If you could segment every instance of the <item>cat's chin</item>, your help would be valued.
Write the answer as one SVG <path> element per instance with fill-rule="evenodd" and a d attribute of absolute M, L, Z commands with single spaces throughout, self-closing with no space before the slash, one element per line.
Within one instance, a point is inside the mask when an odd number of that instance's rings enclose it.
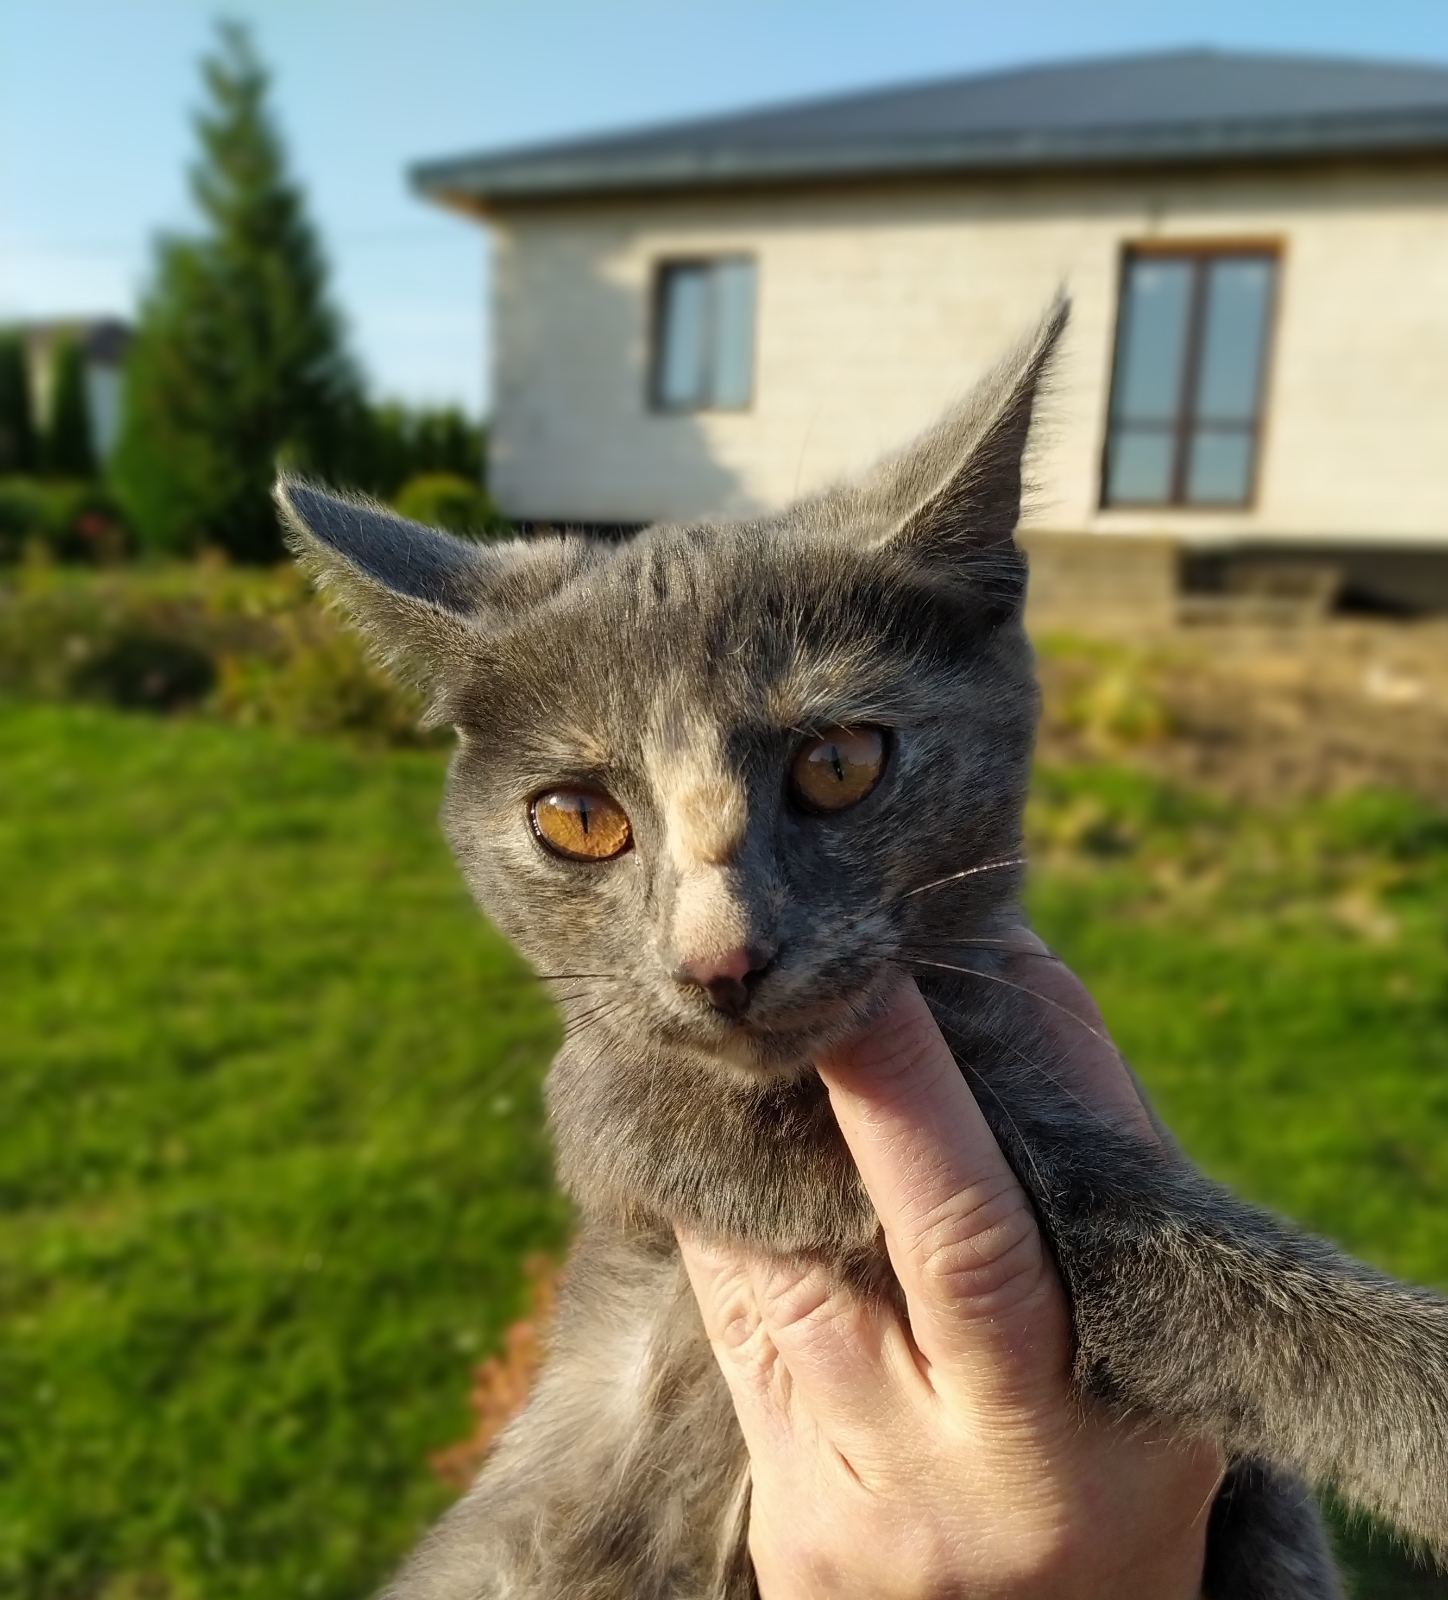
<path fill-rule="evenodd" d="M 757 1083 L 761 1081 L 783 1082 L 802 1077 L 813 1071 L 813 1062 L 820 1048 L 808 1034 L 782 1036 L 750 1034 L 741 1029 L 724 1037 L 715 1045 L 699 1053 L 706 1055 L 710 1067 L 738 1081 Z"/>
<path fill-rule="evenodd" d="M 738 1082 L 785 1082 L 812 1074 L 819 1057 L 857 1034 L 870 1011 L 873 997 L 868 985 L 848 1001 L 831 1000 L 795 1010 L 787 1016 L 764 1019 L 702 1019 L 685 1027 L 671 1021 L 660 1030 L 660 1040 L 667 1048 L 687 1051 L 689 1055 Z"/>

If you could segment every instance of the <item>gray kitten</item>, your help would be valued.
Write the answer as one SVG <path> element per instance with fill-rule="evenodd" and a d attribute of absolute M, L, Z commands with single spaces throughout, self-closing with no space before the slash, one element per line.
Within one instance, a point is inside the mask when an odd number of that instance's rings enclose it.
<path fill-rule="evenodd" d="M 1448 1303 L 1371 1271 L 1212 1184 L 1175 1155 L 1095 1120 L 1058 1082 L 1059 1047 L 1043 1036 L 1031 1000 L 999 977 L 999 937 L 1019 922 L 1021 829 L 1038 696 L 1021 617 L 1026 565 L 1014 542 L 1033 401 L 1067 316 L 1060 304 L 1029 343 L 916 445 L 851 486 L 754 522 L 651 529 L 616 547 L 573 536 L 473 545 L 292 480 L 277 491 L 296 553 L 458 736 L 443 815 L 452 846 L 478 902 L 541 971 L 562 975 L 567 1034 L 547 1084 L 560 1175 L 580 1214 L 550 1358 L 525 1413 L 509 1428 L 469 1495 L 437 1526 L 386 1593 L 397 1600 L 741 1600 L 756 1593 L 746 1551 L 748 1466 L 675 1249 L 674 1224 L 774 1252 L 823 1256 L 868 1293 L 892 1291 L 878 1229 L 809 1061 L 854 1031 L 900 970 L 914 973 L 1038 1213 L 1074 1305 L 1077 1386 L 1089 1402 L 1222 1443 L 1234 1464 L 1211 1515 L 1207 1593 L 1222 1600 L 1305 1600 L 1341 1592 L 1317 1513 L 1298 1477 L 1326 1484 L 1448 1556 Z"/>

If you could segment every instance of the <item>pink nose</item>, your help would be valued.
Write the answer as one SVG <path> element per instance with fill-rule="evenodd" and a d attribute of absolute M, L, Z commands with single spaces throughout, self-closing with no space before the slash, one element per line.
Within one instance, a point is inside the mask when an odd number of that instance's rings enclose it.
<path fill-rule="evenodd" d="M 676 981 L 682 986 L 701 990 L 715 1009 L 734 1017 L 742 1016 L 747 1009 L 760 980 L 772 964 L 774 953 L 753 947 L 737 946 L 724 952 L 682 961 L 674 974 Z"/>

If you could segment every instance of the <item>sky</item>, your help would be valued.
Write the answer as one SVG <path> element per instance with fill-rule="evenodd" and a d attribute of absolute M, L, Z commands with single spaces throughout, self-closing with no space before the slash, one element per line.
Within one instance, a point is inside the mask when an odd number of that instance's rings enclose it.
<path fill-rule="evenodd" d="M 1208 6 L 1173 0 L 954 0 L 435 0 L 232 0 L 218 9 L 250 24 L 260 53 L 274 71 L 274 109 L 334 270 L 334 291 L 376 393 L 420 403 L 460 402 L 476 414 L 487 407 L 486 237 L 482 226 L 434 208 L 408 191 L 405 172 L 412 161 L 797 97 L 1049 59 L 1199 45 L 1448 62 L 1448 0 L 1215 0 Z M 200 100 L 196 62 L 207 46 L 218 7 L 189 0 L 0 0 L 0 318 L 131 313 L 147 278 L 154 235 L 189 225 L 185 170 L 194 150 L 190 118 Z"/>

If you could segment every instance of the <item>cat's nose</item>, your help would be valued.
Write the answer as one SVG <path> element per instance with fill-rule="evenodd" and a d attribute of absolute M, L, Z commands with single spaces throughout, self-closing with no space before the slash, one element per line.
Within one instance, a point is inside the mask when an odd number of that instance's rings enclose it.
<path fill-rule="evenodd" d="M 681 986 L 701 990 L 715 1009 L 732 1017 L 742 1016 L 749 1007 L 758 984 L 773 964 L 775 952 L 757 947 L 740 945 L 718 954 L 683 960 L 673 975 Z"/>

